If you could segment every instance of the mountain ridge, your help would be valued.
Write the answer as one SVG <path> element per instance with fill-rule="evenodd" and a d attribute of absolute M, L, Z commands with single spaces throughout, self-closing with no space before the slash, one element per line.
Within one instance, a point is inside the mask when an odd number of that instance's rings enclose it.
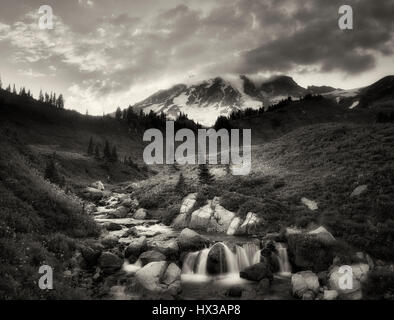
<path fill-rule="evenodd" d="M 175 119 L 179 114 L 184 113 L 190 118 L 206 126 L 211 126 L 219 116 L 228 116 L 232 111 L 236 110 L 249 108 L 256 109 L 263 108 L 268 109 L 269 106 L 289 97 L 294 99 L 298 99 L 308 94 L 318 94 L 341 90 L 326 86 L 311 86 L 304 88 L 298 85 L 292 77 L 281 75 L 261 82 L 254 80 L 249 77 L 241 74 L 237 79 L 227 79 L 222 77 L 218 77 L 205 80 L 190 85 L 182 84 L 176 84 L 168 89 L 160 90 L 132 106 L 135 110 L 141 110 L 145 113 L 153 112 L 158 113 L 164 112 L 169 118 Z"/>

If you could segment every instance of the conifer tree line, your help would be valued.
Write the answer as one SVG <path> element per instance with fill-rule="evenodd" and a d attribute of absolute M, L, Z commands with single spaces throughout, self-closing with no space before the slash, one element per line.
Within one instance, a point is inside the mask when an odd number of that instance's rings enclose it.
<path fill-rule="evenodd" d="M 117 149 L 115 145 L 111 146 L 107 139 L 106 141 L 105 139 L 104 146 L 104 147 L 102 151 L 100 150 L 101 146 L 101 144 L 99 143 L 95 143 L 92 136 L 90 138 L 87 151 L 88 156 L 89 156 L 93 157 L 98 160 L 103 159 L 107 161 L 113 162 L 117 162 L 118 158 Z"/>
<path fill-rule="evenodd" d="M 65 102 L 64 99 L 63 95 L 61 93 L 58 97 L 57 94 L 53 92 L 48 93 L 46 92 L 44 93 L 41 89 L 40 91 L 38 101 L 44 103 L 50 104 L 52 106 L 59 109 L 64 109 Z M 3 85 L 2 80 L 0 75 L 0 90 L 4 90 L 12 94 L 27 98 L 34 99 L 34 97 L 30 90 L 31 89 L 27 89 L 23 86 L 21 86 L 18 91 L 15 84 L 12 85 L 12 87 L 10 83 L 5 89 L 3 89 Z"/>

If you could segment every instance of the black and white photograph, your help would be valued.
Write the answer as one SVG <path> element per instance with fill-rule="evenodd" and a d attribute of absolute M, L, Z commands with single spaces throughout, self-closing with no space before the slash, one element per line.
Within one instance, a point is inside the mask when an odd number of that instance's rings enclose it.
<path fill-rule="evenodd" d="M 146 314 L 186 319 L 209 314 L 235 319 L 247 311 L 242 302 L 259 301 L 255 312 L 277 299 L 303 305 L 302 300 L 394 300 L 394 0 L 135 0 L 0 0 L 0 300 L 83 300 L 145 302 L 151 303 Z"/>

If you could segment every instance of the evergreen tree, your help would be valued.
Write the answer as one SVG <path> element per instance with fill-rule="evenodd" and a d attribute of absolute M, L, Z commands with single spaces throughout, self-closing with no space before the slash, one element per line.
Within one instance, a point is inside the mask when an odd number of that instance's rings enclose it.
<path fill-rule="evenodd" d="M 13 84 L 13 88 L 12 92 L 13 94 L 17 94 L 17 92 L 15 84 Z"/>
<path fill-rule="evenodd" d="M 103 152 L 103 155 L 106 160 L 110 160 L 111 158 L 111 154 L 109 142 L 106 139 L 104 148 Z"/>
<path fill-rule="evenodd" d="M 45 103 L 50 103 L 50 97 L 48 93 L 45 93 Z"/>
<path fill-rule="evenodd" d="M 11 93 L 11 85 L 9 84 L 6 89 L 6 91 Z"/>
<path fill-rule="evenodd" d="M 175 187 L 176 190 L 180 192 L 184 192 L 185 190 L 186 185 L 184 177 L 182 171 L 179 176 L 178 182 L 177 183 Z"/>
<path fill-rule="evenodd" d="M 64 109 L 64 99 L 62 94 L 61 93 L 56 101 L 56 107 L 60 109 Z"/>
<path fill-rule="evenodd" d="M 55 161 L 55 155 L 54 153 L 47 163 L 45 171 L 45 179 L 49 180 L 52 183 L 56 184 L 60 186 L 64 186 L 65 180 L 65 178 L 59 174 Z"/>
<path fill-rule="evenodd" d="M 116 146 L 113 146 L 111 154 L 111 160 L 114 162 L 116 162 L 118 159 L 117 149 Z"/>
<path fill-rule="evenodd" d="M 39 100 L 40 102 L 44 102 L 44 96 L 42 90 L 40 90 L 39 96 Z"/>
<path fill-rule="evenodd" d="M 100 159 L 100 153 L 98 145 L 97 146 L 96 144 L 95 149 L 94 155 L 96 159 Z"/>
<path fill-rule="evenodd" d="M 88 147 L 87 154 L 90 156 L 92 156 L 94 152 L 94 148 L 93 139 L 91 136 L 90 139 Z"/>
<path fill-rule="evenodd" d="M 122 112 L 119 106 L 116 110 L 115 115 L 115 117 L 117 120 L 121 120 L 122 116 Z"/>
<path fill-rule="evenodd" d="M 0 75 L 0 89 L 2 89 L 2 84 L 3 86 L 2 80 Z"/>
<path fill-rule="evenodd" d="M 205 164 L 200 164 L 198 168 L 198 176 L 200 184 L 209 185 L 214 181 L 214 178 L 210 172 L 208 166 Z"/>

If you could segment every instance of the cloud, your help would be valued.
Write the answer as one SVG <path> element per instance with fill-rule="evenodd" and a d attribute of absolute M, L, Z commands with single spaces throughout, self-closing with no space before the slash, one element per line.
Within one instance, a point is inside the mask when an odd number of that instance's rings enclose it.
<path fill-rule="evenodd" d="M 275 31 L 272 38 L 254 49 L 246 50 L 243 55 L 243 60 L 239 70 L 244 72 L 263 71 L 288 71 L 303 66 L 315 65 L 322 71 L 326 72 L 334 70 L 350 74 L 356 74 L 374 68 L 377 54 L 393 55 L 393 36 L 394 24 L 392 19 L 388 18 L 388 12 L 394 13 L 394 3 L 390 1 L 375 2 L 363 0 L 355 1 L 353 8 L 355 22 L 353 30 L 342 31 L 338 27 L 338 10 L 342 1 L 306 1 L 302 1 L 307 8 L 301 6 L 290 14 L 286 11 L 275 15 L 277 20 L 282 26 L 290 22 L 296 27 L 286 34 L 281 34 L 280 30 L 275 37 Z M 290 3 L 287 1 L 279 1 L 283 3 Z"/>
<path fill-rule="evenodd" d="M 378 56 L 393 56 L 393 21 L 394 3 L 389 0 L 374 1 L 360 0 L 349 1 L 354 11 L 354 31 L 341 31 L 338 27 L 338 9 L 343 1 L 307 0 L 200 0 L 136 1 L 120 0 L 113 2 L 104 0 L 52 1 L 56 27 L 52 30 L 39 30 L 37 26 L 39 1 L 33 0 L 22 4 L 11 2 L 6 8 L 9 12 L 6 19 L 0 18 L 0 49 L 4 55 L 3 62 L 29 74 L 54 75 L 58 87 L 62 87 L 65 94 L 67 106 L 90 108 L 92 113 L 100 113 L 105 109 L 134 102 L 159 89 L 188 79 L 191 74 L 194 79 L 218 75 L 292 73 L 304 74 L 309 71 L 326 73 L 335 72 L 345 75 L 358 74 L 376 68 Z"/>

